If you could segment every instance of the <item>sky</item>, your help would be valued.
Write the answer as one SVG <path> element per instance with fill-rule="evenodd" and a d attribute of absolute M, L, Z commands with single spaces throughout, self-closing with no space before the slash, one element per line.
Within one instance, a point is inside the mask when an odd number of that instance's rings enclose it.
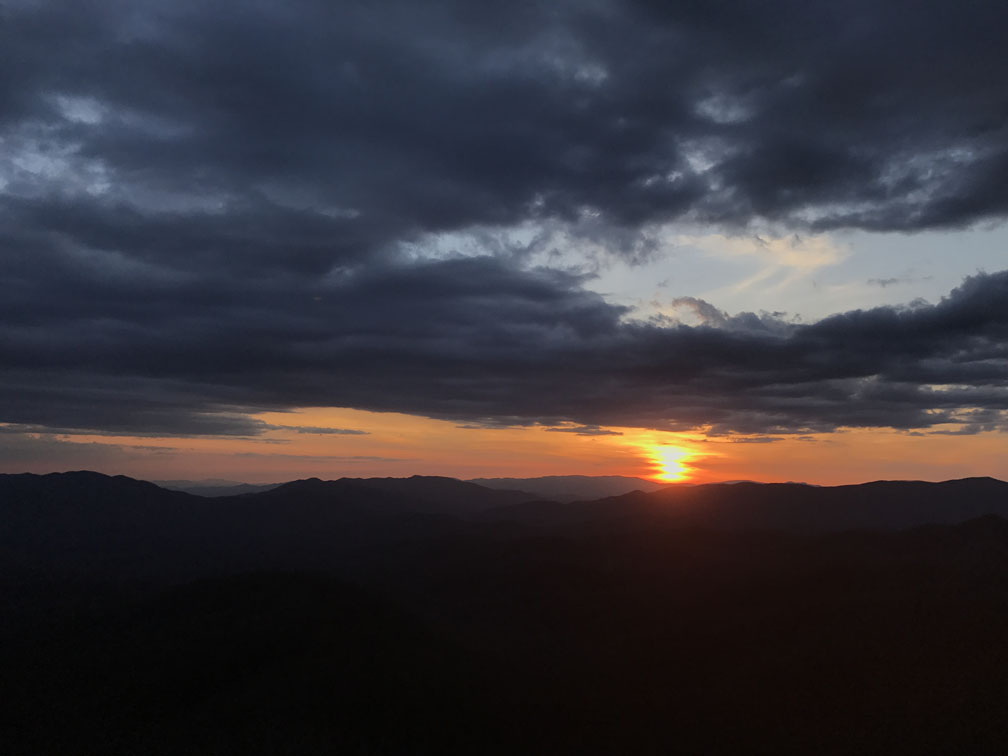
<path fill-rule="evenodd" d="M 6 2 L 0 8 L 0 373 L 0 472 L 92 469 L 158 480 L 219 478 L 262 483 L 304 477 L 441 474 L 459 477 L 616 474 L 698 482 L 741 479 L 849 483 L 882 478 L 1008 477 L 1008 57 L 1003 52 L 1004 3 L 592 0 L 509 3 L 281 0 Z"/>

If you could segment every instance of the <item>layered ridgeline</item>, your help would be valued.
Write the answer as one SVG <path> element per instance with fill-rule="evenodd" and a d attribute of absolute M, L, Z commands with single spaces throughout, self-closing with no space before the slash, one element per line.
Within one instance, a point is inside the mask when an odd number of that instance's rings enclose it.
<path fill-rule="evenodd" d="M 652 491 L 660 489 L 668 485 L 636 477 L 567 475 L 563 476 L 544 476 L 532 478 L 476 478 L 469 481 L 487 488 L 505 490 L 519 490 L 533 494 L 540 498 L 557 501 L 587 500 L 620 495 L 636 491 Z M 281 484 L 256 485 L 221 479 L 210 479 L 201 481 L 183 480 L 152 481 L 163 488 L 181 491 L 207 497 L 217 497 L 260 492 L 276 488 Z"/>
<path fill-rule="evenodd" d="M 1008 516 L 1008 483 L 992 478 L 969 478 L 936 483 L 917 481 L 878 481 L 864 484 L 826 487 L 794 483 L 765 484 L 749 482 L 670 486 L 648 493 L 639 491 L 592 501 L 557 503 L 519 503 L 493 514 L 505 519 L 565 526 L 588 522 L 631 525 L 663 524 L 733 530 L 753 529 L 811 533 L 858 529 L 897 530 L 932 524 L 952 524 L 987 515 Z"/>
<path fill-rule="evenodd" d="M 147 482 L 89 472 L 44 475 L 0 475 L 0 558 L 9 570 L 55 570 L 77 574 L 121 569 L 128 562 L 141 574 L 196 574 L 212 567 L 230 569 L 322 567 L 375 559 L 377 546 L 455 533 L 574 532 L 591 526 L 613 529 L 702 528 L 721 530 L 769 530 L 816 533 L 856 529 L 897 530 L 932 524 L 955 524 L 986 515 L 1008 516 L 1008 483 L 986 477 L 938 483 L 887 481 L 840 487 L 743 483 L 666 487 L 589 501 L 546 501 L 536 492 L 493 488 L 443 477 L 299 480 L 249 494 L 210 498 L 164 489 Z M 536 488 L 591 486 L 589 481 L 552 478 Z M 606 478 L 599 487 L 612 487 L 613 479 Z M 615 484 L 625 486 L 636 479 L 621 479 Z"/>
<path fill-rule="evenodd" d="M 569 475 L 565 476 L 546 476 L 531 478 L 477 478 L 469 481 L 489 488 L 526 491 L 543 499 L 561 502 L 596 499 L 621 495 L 637 491 L 649 492 L 659 490 L 669 485 L 635 477 L 619 476 L 596 476 Z"/>
<path fill-rule="evenodd" d="M 493 490 L 449 478 L 298 480 L 257 493 L 210 498 L 162 488 L 148 482 L 84 471 L 49 475 L 0 475 L 0 557 L 8 570 L 79 575 L 128 574 L 147 577 L 199 575 L 226 570 L 318 568 L 344 565 L 375 556 L 377 544 L 420 537 L 454 527 L 454 517 L 470 517 L 495 509 L 504 509 L 536 498 L 523 492 Z"/>
<path fill-rule="evenodd" d="M 985 478 L 936 483 L 884 482 L 838 487 L 745 484 L 673 487 L 588 501 L 554 502 L 520 490 L 499 490 L 447 478 L 304 480 L 249 494 L 208 498 L 96 473 L 0 476 L 0 698 L 0 741 L 11 754 L 536 753 L 791 753 L 1003 753 L 1008 745 L 1008 600 L 1008 484 Z"/>
<path fill-rule="evenodd" d="M 300 480 L 253 493 L 205 498 L 122 476 L 112 477 L 88 471 L 45 475 L 0 475 L 0 582 L 8 587 L 48 578 L 176 580 L 260 570 L 329 569 L 352 572 L 386 566 L 405 553 L 445 539 L 476 542 L 490 539 L 577 538 L 599 532 L 617 534 L 689 532 L 775 532 L 812 535 L 855 530 L 896 531 L 935 525 L 954 525 L 985 516 L 1008 517 L 1008 483 L 986 477 L 941 482 L 885 481 L 839 487 L 745 483 L 675 486 L 586 501 L 547 501 L 528 491 L 498 489 L 444 477 Z M 547 489 L 560 479 L 547 479 Z"/>

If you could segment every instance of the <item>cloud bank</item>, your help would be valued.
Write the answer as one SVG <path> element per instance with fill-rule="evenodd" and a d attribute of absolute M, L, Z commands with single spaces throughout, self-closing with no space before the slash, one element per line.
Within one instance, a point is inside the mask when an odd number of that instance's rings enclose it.
<path fill-rule="evenodd" d="M 70 4 L 15 0 L 0 10 L 0 250 L 0 421 L 34 426 L 185 435 L 255 435 L 264 429 L 248 412 L 319 405 L 402 411 L 475 423 L 709 428 L 712 433 L 820 432 L 843 426 L 924 428 L 952 421 L 967 431 L 1003 426 L 1006 406 L 1006 274 L 977 275 L 936 305 L 844 313 L 804 327 L 747 314 L 729 317 L 697 299 L 686 303 L 704 318 L 701 327 L 639 322 L 570 275 L 524 267 L 504 256 L 414 260 L 403 249 L 431 235 L 524 224 L 589 224 L 619 252 L 632 249 L 639 228 L 666 223 L 704 224 L 728 234 L 761 222 L 801 231 L 846 228 L 911 232 L 1002 221 L 1008 209 L 1008 61 L 1001 38 L 1008 16 L 1004 3 L 761 3 L 548 2 L 501 6 L 455 2 L 83 2 Z"/>
<path fill-rule="evenodd" d="M 547 270 L 520 270 L 497 258 L 483 257 L 377 267 L 311 284 L 283 279 L 229 284 L 226 297 L 208 281 L 205 285 L 127 282 L 109 291 L 107 280 L 78 278 L 58 296 L 59 303 L 29 322 L 12 322 L 41 292 L 18 304 L 6 299 L 1 416 L 6 422 L 166 434 L 256 434 L 266 427 L 243 413 L 301 406 L 340 406 L 409 413 L 468 422 L 665 428 L 671 430 L 708 426 L 713 433 L 786 433 L 828 431 L 842 426 L 922 428 L 955 421 L 975 430 L 1002 426 L 1008 403 L 1008 272 L 971 277 L 938 304 L 847 312 L 804 326 L 749 313 L 713 318 L 700 327 L 637 321 L 569 275 Z M 65 279 L 67 272 L 50 268 L 49 290 Z"/>

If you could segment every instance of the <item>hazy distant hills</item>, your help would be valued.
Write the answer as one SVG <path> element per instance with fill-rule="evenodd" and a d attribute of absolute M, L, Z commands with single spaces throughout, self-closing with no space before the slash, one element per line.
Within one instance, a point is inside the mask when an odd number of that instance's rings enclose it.
<path fill-rule="evenodd" d="M 486 488 L 527 492 L 538 498 L 564 502 L 578 500 L 588 500 L 620 495 L 639 490 L 647 492 L 658 490 L 668 485 L 634 477 L 618 476 L 591 476 L 573 475 L 569 476 L 547 476 L 532 478 L 479 478 L 468 481 Z M 217 497 L 260 492 L 276 488 L 280 483 L 261 485 L 214 479 L 201 481 L 180 480 L 152 481 L 161 487 L 207 497 Z"/>
<path fill-rule="evenodd" d="M 564 502 L 579 500 L 589 500 L 621 495 L 635 491 L 649 492 L 658 490 L 669 485 L 635 477 L 615 476 L 593 476 L 572 475 L 568 476 L 547 476 L 532 478 L 477 478 L 469 481 L 490 488 L 519 490 L 529 492 L 543 499 Z"/>
<path fill-rule="evenodd" d="M 744 482 L 690 486 L 672 486 L 648 493 L 638 492 L 587 502 L 518 505 L 493 513 L 504 521 L 512 519 L 558 525 L 589 522 L 631 525 L 658 521 L 682 527 L 702 527 L 736 530 L 756 529 L 807 532 L 823 532 L 856 529 L 903 529 L 928 524 L 952 524 L 989 514 L 1008 517 L 1008 483 L 991 478 L 969 478 L 938 483 L 915 481 L 879 481 L 857 485 L 829 487 L 790 483 L 768 484 Z"/>
<path fill-rule="evenodd" d="M 262 492 L 277 487 L 281 483 L 259 485 L 223 480 L 205 480 L 201 481 L 179 480 L 170 480 L 168 481 L 153 481 L 156 485 L 171 490 L 175 490 L 205 497 L 219 497 Z"/>

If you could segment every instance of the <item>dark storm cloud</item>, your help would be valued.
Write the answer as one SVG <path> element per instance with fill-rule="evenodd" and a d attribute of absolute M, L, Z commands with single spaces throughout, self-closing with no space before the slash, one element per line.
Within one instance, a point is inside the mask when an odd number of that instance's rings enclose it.
<path fill-rule="evenodd" d="M 587 224 L 617 252 L 640 253 L 636 232 L 648 223 L 683 220 L 736 228 L 764 220 L 796 228 L 927 229 L 1001 220 L 1008 211 L 1008 56 L 1003 55 L 1003 3 L 736 3 L 552 2 L 491 5 L 465 2 L 39 2 L 11 0 L 0 9 L 0 278 L 0 421 L 29 426 L 156 434 L 256 435 L 270 430 L 247 413 L 316 404 L 414 412 L 473 424 L 711 426 L 713 432 L 826 430 L 842 425 L 924 428 L 958 418 L 968 430 L 998 426 L 1005 406 L 1005 275 L 976 277 L 938 306 L 846 313 L 803 328 L 748 314 L 729 317 L 699 300 L 681 299 L 707 326 L 636 323 L 570 275 L 518 268 L 504 256 L 410 262 L 403 246 L 432 234 L 518 224 Z"/>
<path fill-rule="evenodd" d="M 712 433 L 785 433 L 829 431 L 841 426 L 923 428 L 954 422 L 972 431 L 1003 427 L 1008 403 L 1008 272 L 972 277 L 938 304 L 848 312 L 806 326 L 769 322 L 765 328 L 751 327 L 756 315 L 724 318 L 720 327 L 675 325 L 627 320 L 628 309 L 607 303 L 571 275 L 545 270 L 524 271 L 496 258 L 467 258 L 370 268 L 306 285 L 295 279 L 232 284 L 227 297 L 192 296 L 183 313 L 178 312 L 179 291 L 168 283 L 160 289 L 122 280 L 114 291 L 80 277 L 60 295 L 61 308 L 40 328 L 35 323 L 7 324 L 3 330 L 3 383 L 0 416 L 13 423 L 153 433 L 250 435 L 273 429 L 241 413 L 301 406 L 341 406 L 412 413 L 472 423 L 576 425 L 571 432 L 621 425 L 681 429 L 708 425 Z"/>
<path fill-rule="evenodd" d="M 318 268 L 359 260 L 418 232 L 598 213 L 615 227 L 682 218 L 739 226 L 759 218 L 818 228 L 914 229 L 956 226 L 1003 217 L 1008 208 L 1007 62 L 1000 32 L 1008 19 L 1004 3 L 747 3 L 544 2 L 497 9 L 466 3 L 201 3 L 8 3 L 0 27 L 5 64 L 0 80 L 0 122 L 8 154 L 21 158 L 5 170 L 9 219 L 31 231 L 185 267 L 261 265 Z"/>

